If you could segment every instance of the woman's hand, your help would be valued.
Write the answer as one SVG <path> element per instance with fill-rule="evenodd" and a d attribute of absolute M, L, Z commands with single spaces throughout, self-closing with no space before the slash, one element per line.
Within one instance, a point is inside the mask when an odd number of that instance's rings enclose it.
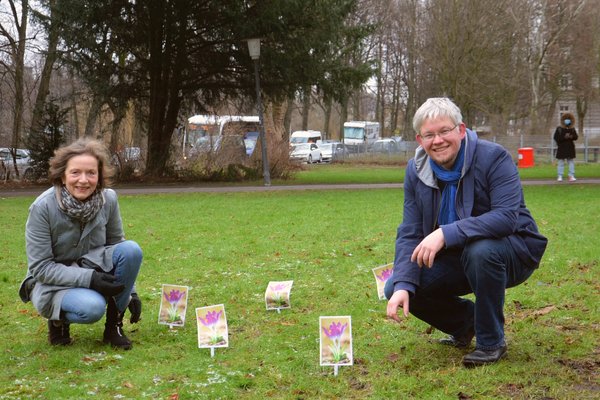
<path fill-rule="evenodd" d="M 120 283 L 116 283 L 116 277 L 110 274 L 93 271 L 90 286 L 90 288 L 105 296 L 111 297 L 119 294 L 125 289 L 124 285 Z"/>
<path fill-rule="evenodd" d="M 131 314 L 130 319 L 130 323 L 136 323 L 140 321 L 141 317 L 142 308 L 142 304 L 141 300 L 137 294 L 138 293 L 132 292 L 130 301 L 128 305 L 128 308 Z"/>

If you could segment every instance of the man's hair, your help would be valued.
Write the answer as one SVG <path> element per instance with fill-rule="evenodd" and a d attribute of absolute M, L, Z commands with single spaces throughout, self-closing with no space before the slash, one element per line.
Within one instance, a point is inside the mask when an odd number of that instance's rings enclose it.
<path fill-rule="evenodd" d="M 72 158 L 77 156 L 86 154 L 95 157 L 98 162 L 98 170 L 99 176 L 97 188 L 100 190 L 111 185 L 111 177 L 114 175 L 114 169 L 110 162 L 110 158 L 108 150 L 102 142 L 88 138 L 81 138 L 71 144 L 60 148 L 55 151 L 54 156 L 50 161 L 49 176 L 50 182 L 54 185 L 59 187 L 62 186 L 62 179 L 65 173 L 68 161 Z"/>
<path fill-rule="evenodd" d="M 418 135 L 420 133 L 420 129 L 425 120 L 430 119 L 435 119 L 441 117 L 448 117 L 456 124 L 462 123 L 462 115 L 460 110 L 457 105 L 448 98 L 444 97 L 439 97 L 437 98 L 429 98 L 422 104 L 416 112 L 413 118 L 413 128 Z"/>

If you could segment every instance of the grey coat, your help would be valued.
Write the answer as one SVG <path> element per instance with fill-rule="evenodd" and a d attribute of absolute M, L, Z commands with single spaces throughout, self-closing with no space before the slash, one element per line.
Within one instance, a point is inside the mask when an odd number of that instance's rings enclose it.
<path fill-rule="evenodd" d="M 40 195 L 30 207 L 25 233 L 28 264 L 28 271 L 19 291 L 20 297 L 24 302 L 31 301 L 39 313 L 46 318 L 56 320 L 60 319 L 60 306 L 66 290 L 75 287 L 89 288 L 93 269 L 79 267 L 78 261 L 84 257 L 97 268 L 107 272 L 113 269 L 112 258 L 113 246 L 125 240 L 116 192 L 111 189 L 103 189 L 105 204 L 95 217 L 81 230 L 79 221 L 72 219 L 60 209 L 56 189 L 52 187 Z"/>

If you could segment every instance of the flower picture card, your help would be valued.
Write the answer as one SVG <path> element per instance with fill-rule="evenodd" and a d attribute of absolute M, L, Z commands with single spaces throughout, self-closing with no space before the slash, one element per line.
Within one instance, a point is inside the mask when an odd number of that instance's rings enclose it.
<path fill-rule="evenodd" d="M 163 284 L 162 289 L 161 303 L 158 322 L 160 324 L 165 324 L 171 327 L 176 326 L 184 326 L 187 307 L 188 294 L 189 288 L 186 286 Z"/>
<path fill-rule="evenodd" d="M 372 269 L 375 278 L 378 296 L 379 300 L 385 300 L 384 289 L 386 282 L 391 276 L 393 272 L 393 263 L 388 263 L 390 264 L 383 265 Z"/>
<path fill-rule="evenodd" d="M 290 294 L 293 283 L 293 279 L 289 281 L 270 281 L 267 287 L 265 294 L 265 302 L 267 310 L 277 310 L 278 312 L 283 309 L 291 308 L 290 299 Z"/>
<path fill-rule="evenodd" d="M 214 355 L 214 348 L 221 347 L 228 347 L 228 328 L 224 305 L 220 304 L 200 308 L 196 308 L 196 316 L 198 331 L 198 348 L 211 348 L 211 356 Z"/>
<path fill-rule="evenodd" d="M 337 366 L 348 366 L 353 364 L 352 338 L 351 327 L 351 316 L 319 316 L 320 336 L 320 365 L 325 366 L 335 366 L 335 373 L 337 376 Z"/>

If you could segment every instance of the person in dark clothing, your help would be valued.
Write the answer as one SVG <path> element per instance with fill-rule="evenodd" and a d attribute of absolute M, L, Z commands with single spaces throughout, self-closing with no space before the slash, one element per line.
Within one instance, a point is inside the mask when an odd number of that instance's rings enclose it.
<path fill-rule="evenodd" d="M 574 127 L 575 121 L 574 116 L 570 113 L 564 113 L 561 117 L 561 125 L 556 128 L 553 138 L 557 145 L 556 158 L 558 160 L 557 171 L 558 175 L 557 180 L 562 182 L 564 171 L 564 164 L 566 160 L 568 164 L 568 180 L 571 182 L 576 181 L 575 174 L 575 165 L 574 160 L 576 156 L 576 152 L 574 143 L 578 138 L 576 130 Z"/>
<path fill-rule="evenodd" d="M 412 122 L 419 147 L 407 166 L 404 184 L 404 199 L 403 220 L 397 232 L 393 275 L 386 281 L 387 317 L 401 322 L 397 312 L 401 309 L 405 318 L 410 313 L 450 336 L 439 342 L 461 348 L 467 348 L 475 336 L 476 349 L 464 356 L 463 363 L 467 368 L 496 362 L 508 354 L 504 333 L 504 316 L 503 312 L 505 289 L 520 284 L 530 277 L 539 264 L 548 240 L 539 233 L 535 222 L 525 203 L 518 172 L 510 154 L 500 145 L 479 139 L 475 132 L 466 128 L 459 109 L 449 98 L 433 98 L 427 100 L 417 111 Z M 470 293 L 475 294 L 475 301 L 461 297 Z"/>

